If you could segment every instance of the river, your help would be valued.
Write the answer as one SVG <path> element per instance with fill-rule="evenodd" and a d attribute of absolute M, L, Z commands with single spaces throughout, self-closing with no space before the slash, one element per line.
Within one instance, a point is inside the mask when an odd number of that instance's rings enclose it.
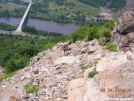
<path fill-rule="evenodd" d="M 52 21 L 42 20 L 30 18 L 28 18 L 25 23 L 25 24 L 29 26 L 33 26 L 37 29 L 40 30 L 44 30 L 50 32 L 57 32 L 67 35 L 72 33 L 77 29 L 80 27 L 74 24 L 65 24 Z M 12 25 L 17 26 L 21 20 L 21 18 L 17 18 L 12 17 L 8 18 L 0 18 L 0 24 L 1 22 L 6 23 Z"/>

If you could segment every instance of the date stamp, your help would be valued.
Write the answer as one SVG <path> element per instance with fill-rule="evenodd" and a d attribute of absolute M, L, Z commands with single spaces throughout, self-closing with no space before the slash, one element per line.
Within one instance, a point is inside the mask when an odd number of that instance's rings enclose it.
<path fill-rule="evenodd" d="M 105 101 L 133 101 L 134 99 L 132 98 L 105 98 Z"/>
<path fill-rule="evenodd" d="M 116 93 L 114 92 L 118 93 L 122 93 L 126 92 L 126 89 L 122 88 L 114 88 L 116 89 L 112 88 L 113 89 L 109 88 L 105 89 L 107 88 L 102 88 L 101 87 L 100 92 L 104 93 L 107 92 L 111 93 L 109 92 L 113 92 Z M 105 98 L 105 101 L 134 101 L 134 98 Z"/>
<path fill-rule="evenodd" d="M 113 89 L 109 88 L 105 89 L 106 88 L 102 88 L 101 87 L 100 92 L 123 92 L 121 93 L 126 92 L 126 89 L 121 88 L 117 88 Z"/>

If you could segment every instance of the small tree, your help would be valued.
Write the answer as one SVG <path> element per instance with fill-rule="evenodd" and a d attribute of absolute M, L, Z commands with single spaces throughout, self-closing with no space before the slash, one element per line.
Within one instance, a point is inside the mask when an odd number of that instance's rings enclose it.
<path fill-rule="evenodd" d="M 4 70 L 6 74 L 7 73 L 10 73 L 16 70 L 18 66 L 17 65 L 13 59 L 10 59 L 7 64 Z"/>

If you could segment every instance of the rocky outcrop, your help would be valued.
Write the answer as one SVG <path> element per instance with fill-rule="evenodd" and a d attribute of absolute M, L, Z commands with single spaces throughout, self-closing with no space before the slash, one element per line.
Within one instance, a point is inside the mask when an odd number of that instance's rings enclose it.
<path fill-rule="evenodd" d="M 116 24 L 114 29 L 112 33 L 113 33 L 111 40 L 113 42 L 117 45 L 119 50 L 122 51 L 129 53 L 127 52 L 129 51 L 130 58 L 134 58 L 134 12 L 132 11 L 128 11 L 124 13 L 123 13 L 121 17 L 119 18 L 119 22 L 117 23 Z"/>
<path fill-rule="evenodd" d="M 117 27 L 117 32 L 119 32 L 121 34 L 127 34 L 133 32 L 134 32 L 134 28 L 133 30 L 134 26 L 134 12 L 132 11 L 126 11 L 126 12 L 122 14 L 122 15 L 119 19 L 119 21 L 116 27 Z"/>
<path fill-rule="evenodd" d="M 108 70 L 106 70 L 100 73 L 93 78 L 88 79 L 84 79 L 72 80 L 69 84 L 68 92 L 69 96 L 68 101 L 113 101 L 117 99 L 119 101 L 123 100 L 124 101 L 128 101 L 126 100 L 133 101 L 134 101 L 134 85 L 133 87 L 134 79 L 134 61 L 129 61 L 131 62 L 128 62 L 116 67 L 114 67 Z"/>

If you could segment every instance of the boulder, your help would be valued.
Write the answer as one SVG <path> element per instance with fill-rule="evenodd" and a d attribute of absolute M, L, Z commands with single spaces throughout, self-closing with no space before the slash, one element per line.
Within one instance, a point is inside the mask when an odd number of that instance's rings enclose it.
<path fill-rule="evenodd" d="M 134 28 L 133 30 L 134 26 L 134 12 L 132 11 L 126 11 L 126 12 L 122 14 L 123 15 L 119 18 L 119 22 L 117 27 L 117 31 L 121 34 L 126 34 L 132 32 L 134 32 Z"/>
<path fill-rule="evenodd" d="M 115 101 L 113 100 L 117 98 L 117 99 L 126 101 L 126 98 L 128 98 L 132 101 L 134 100 L 134 84 L 133 86 L 134 80 L 134 61 L 130 61 L 128 62 L 123 64 L 116 67 L 112 67 L 111 69 L 107 70 L 104 71 L 94 76 L 94 78 L 90 79 L 84 79 L 72 80 L 69 84 L 69 96 L 68 101 Z"/>
<path fill-rule="evenodd" d="M 128 11 L 124 13 L 123 13 L 121 17 L 120 16 L 119 21 L 115 26 L 114 30 L 112 31 L 112 35 L 111 42 L 115 43 L 117 45 L 118 49 L 118 50 L 126 52 L 129 51 L 134 52 L 134 12 L 132 11 Z"/>

